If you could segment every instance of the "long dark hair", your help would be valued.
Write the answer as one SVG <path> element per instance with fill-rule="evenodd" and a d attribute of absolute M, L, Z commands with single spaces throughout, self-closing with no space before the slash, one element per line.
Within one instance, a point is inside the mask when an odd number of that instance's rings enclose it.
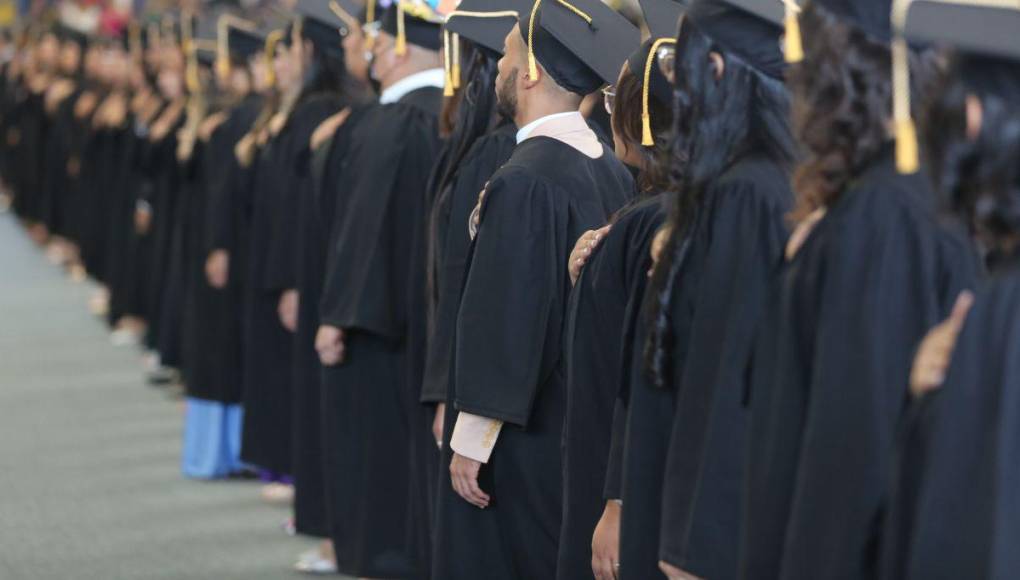
<path fill-rule="evenodd" d="M 890 140 L 888 127 L 892 109 L 891 50 L 888 45 L 872 40 L 856 27 L 845 23 L 814 1 L 806 6 L 801 16 L 805 57 L 802 63 L 791 68 L 789 82 L 794 99 L 792 117 L 796 134 L 805 151 L 805 157 L 795 173 L 794 182 L 797 201 L 792 217 L 796 220 L 802 219 L 815 210 L 834 204 L 853 178 L 873 162 L 888 147 Z M 925 95 L 937 69 L 934 51 L 921 53 L 911 50 L 911 77 L 914 95 Z"/>
<path fill-rule="evenodd" d="M 979 65 L 962 58 L 955 58 L 940 87 L 932 92 L 934 96 L 922 117 L 922 132 L 927 154 L 927 167 L 945 206 L 959 216 L 990 251 L 1016 254 L 1016 248 L 1010 247 L 1020 232 L 1020 99 L 1020 77 L 1014 63 L 984 59 Z M 981 128 L 975 138 L 968 138 L 966 112 L 967 101 L 972 95 L 980 101 L 982 114 Z"/>
<path fill-rule="evenodd" d="M 498 115 L 494 88 L 499 54 L 461 38 L 462 46 L 461 53 L 467 64 L 464 78 L 467 84 L 462 87 L 454 124 L 448 140 L 442 166 L 437 168 L 430 193 L 433 197 L 429 219 L 426 281 L 429 321 L 433 319 L 436 297 L 438 292 L 435 268 L 438 249 L 434 246 L 438 238 L 443 210 L 451 193 L 450 186 L 462 162 L 476 142 L 496 127 L 509 121 Z"/>
<path fill-rule="evenodd" d="M 642 146 L 642 113 L 643 79 L 631 71 L 628 66 L 623 72 L 616 86 L 616 95 L 611 122 L 613 130 L 624 139 L 628 149 L 632 148 L 638 152 L 642 161 L 636 178 L 639 193 L 654 194 L 670 191 L 671 182 L 669 155 L 671 148 L 673 122 L 673 108 L 663 104 L 653 96 L 649 96 L 649 112 L 654 145 L 650 147 Z"/>
<path fill-rule="evenodd" d="M 301 90 L 295 103 L 295 107 L 299 106 L 309 100 L 322 96 L 334 96 L 344 105 L 362 102 L 366 99 L 367 89 L 347 72 L 342 55 L 334 55 L 312 45 L 312 58 L 308 67 L 304 72 L 304 77 Z"/>
<path fill-rule="evenodd" d="M 666 227 L 670 233 L 652 275 L 646 309 L 649 332 L 644 354 L 647 376 L 655 387 L 668 386 L 671 341 L 669 312 L 676 282 L 681 268 L 684 243 L 704 202 L 709 184 L 735 162 L 750 153 L 769 156 L 782 168 L 791 167 L 795 161 L 797 148 L 788 123 L 789 95 L 782 81 L 766 76 L 720 46 L 689 21 L 683 21 L 678 35 L 674 68 L 675 123 L 673 133 L 671 167 L 671 207 Z M 711 57 L 712 52 L 719 54 L 724 60 L 724 72 L 719 78 Z"/>

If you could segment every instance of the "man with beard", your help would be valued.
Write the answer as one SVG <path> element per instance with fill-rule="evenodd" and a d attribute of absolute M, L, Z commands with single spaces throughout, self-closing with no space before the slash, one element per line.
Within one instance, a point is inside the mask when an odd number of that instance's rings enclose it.
<path fill-rule="evenodd" d="M 449 468 L 450 485 L 441 485 L 432 576 L 447 579 L 526 579 L 555 577 L 561 506 L 560 434 L 565 407 L 565 389 L 561 347 L 561 333 L 570 283 L 565 266 L 573 244 L 583 232 L 599 226 L 634 193 L 631 175 L 588 126 L 578 110 L 584 96 L 617 78 L 621 66 L 639 42 L 637 29 L 598 0 L 538 0 L 507 36 L 496 82 L 498 103 L 503 113 L 518 125 L 517 146 L 509 161 L 490 178 L 469 224 L 474 237 L 456 330 L 453 379 L 446 407 L 443 466 Z"/>

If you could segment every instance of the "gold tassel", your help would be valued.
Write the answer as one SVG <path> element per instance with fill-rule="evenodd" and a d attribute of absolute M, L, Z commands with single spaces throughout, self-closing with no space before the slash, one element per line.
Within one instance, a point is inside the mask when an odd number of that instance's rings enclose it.
<path fill-rule="evenodd" d="M 264 56 L 267 68 L 267 81 L 270 86 L 275 86 L 276 82 L 276 78 L 274 64 L 276 48 L 279 42 L 283 39 L 284 33 L 282 30 L 273 30 L 267 37 Z"/>
<path fill-rule="evenodd" d="M 533 81 L 538 79 L 537 63 L 534 51 L 534 30 L 537 13 L 542 0 L 535 0 L 529 20 L 528 29 L 528 71 L 529 79 Z"/>
<path fill-rule="evenodd" d="M 452 63 L 452 77 L 454 89 L 461 89 L 461 70 L 460 47 L 460 43 L 459 34 L 453 32 L 452 39 L 453 52 Z"/>
<path fill-rule="evenodd" d="M 794 0 L 783 0 L 785 8 L 785 19 L 784 52 L 786 63 L 798 63 L 802 61 L 804 57 L 803 44 L 798 15 L 799 8 Z"/>
<path fill-rule="evenodd" d="M 443 95 L 446 97 L 452 97 L 454 94 L 454 85 L 452 77 L 451 68 L 450 34 L 448 30 L 444 29 L 443 32 L 444 54 L 444 66 L 445 78 Z"/>
<path fill-rule="evenodd" d="M 643 74 L 642 99 L 642 145 L 648 147 L 654 146 L 655 143 L 651 128 L 650 109 L 649 104 L 651 75 L 652 67 L 657 56 L 658 49 L 664 44 L 675 44 L 676 40 L 672 38 L 659 38 L 652 43 L 645 64 Z"/>
<path fill-rule="evenodd" d="M 398 1 L 397 12 L 397 36 L 395 50 L 396 55 L 401 56 L 405 55 L 407 51 L 407 46 L 405 26 L 405 18 L 403 2 Z"/>
<path fill-rule="evenodd" d="M 912 119 L 908 119 L 896 122 L 896 161 L 898 171 L 902 174 L 911 174 L 916 173 L 919 169 L 918 139 L 915 125 Z"/>

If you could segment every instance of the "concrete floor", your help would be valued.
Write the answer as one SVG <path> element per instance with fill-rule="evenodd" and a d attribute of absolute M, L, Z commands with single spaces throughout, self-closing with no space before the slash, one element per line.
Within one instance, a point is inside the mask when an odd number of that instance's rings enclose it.
<path fill-rule="evenodd" d="M 257 483 L 188 481 L 181 476 L 178 468 L 183 406 L 161 390 L 144 384 L 138 349 L 111 346 L 105 325 L 87 312 L 87 301 L 94 289 L 89 283 L 73 284 L 27 238 L 10 214 L 0 215 L 0 580 L 282 579 L 302 577 L 288 568 L 297 554 L 314 545 L 312 541 L 287 537 L 280 528 L 289 510 L 261 503 Z"/>

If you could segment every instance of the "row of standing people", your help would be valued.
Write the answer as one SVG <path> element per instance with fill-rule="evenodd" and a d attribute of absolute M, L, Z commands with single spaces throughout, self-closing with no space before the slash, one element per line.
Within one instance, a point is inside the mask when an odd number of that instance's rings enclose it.
<path fill-rule="evenodd" d="M 147 339 L 168 366 L 179 366 L 188 388 L 186 469 L 199 476 L 222 476 L 247 464 L 294 477 L 297 531 L 331 539 L 332 562 L 340 572 L 365 577 L 504 578 L 1009 578 L 1012 530 L 1009 402 L 1014 220 L 1017 56 L 1008 39 L 1017 10 L 949 2 L 843 2 L 663 1 L 642 3 L 650 39 L 597 1 L 513 3 L 466 0 L 442 19 L 422 4 L 400 3 L 365 28 L 374 7 L 299 2 L 300 24 L 268 35 L 274 66 L 261 59 L 259 31 L 239 23 L 232 76 L 212 58 L 149 35 L 144 59 L 109 45 L 99 55 L 122 63 L 121 75 L 86 71 L 83 95 L 94 81 L 109 93 L 94 112 L 47 106 L 43 41 L 6 76 L 4 179 L 15 191 L 15 208 L 41 238 L 49 233 L 75 240 L 88 272 L 109 288 L 111 322 L 132 315 L 148 322 Z M 613 145 L 577 112 L 603 86 Z M 920 170 L 907 91 L 912 87 L 927 153 Z M 969 318 L 965 313 L 985 269 L 997 273 Z M 924 45 L 944 40 L 960 49 L 949 65 Z M 951 201 L 956 226 L 938 211 L 940 199 Z M 195 95 L 226 95 L 218 109 Z M 162 96 L 145 114 L 154 79 Z M 960 327 L 960 357 L 948 363 Z"/>

